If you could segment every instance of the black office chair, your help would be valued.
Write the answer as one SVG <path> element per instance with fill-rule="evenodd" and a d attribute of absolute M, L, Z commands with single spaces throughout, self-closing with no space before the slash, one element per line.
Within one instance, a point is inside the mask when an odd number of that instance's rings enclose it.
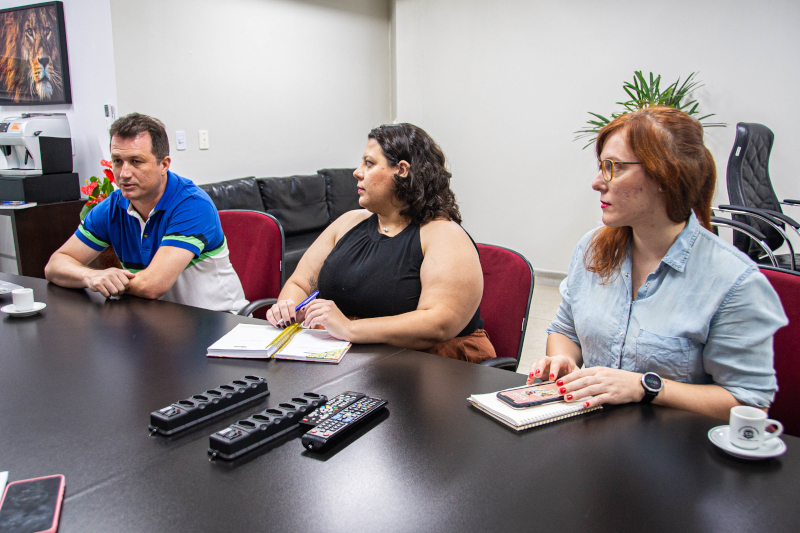
<path fill-rule="evenodd" d="M 790 226 L 800 237 L 800 224 L 782 212 L 781 205 L 800 205 L 800 201 L 787 199 L 782 202 L 778 200 L 771 183 L 768 167 L 769 159 L 774 139 L 774 133 L 766 126 L 756 123 L 738 123 L 735 142 L 728 162 L 726 179 L 730 205 L 720 205 L 714 210 L 733 214 L 733 220 L 747 225 L 755 229 L 765 236 L 764 241 L 771 250 L 776 250 L 786 243 L 790 254 L 775 255 L 779 267 L 795 270 L 800 262 L 800 255 L 795 255 L 792 245 L 786 233 L 786 225 Z M 769 264 L 773 262 L 771 257 L 764 253 L 761 243 L 755 242 L 744 232 L 735 232 L 733 241 L 735 246 L 761 264 Z"/>

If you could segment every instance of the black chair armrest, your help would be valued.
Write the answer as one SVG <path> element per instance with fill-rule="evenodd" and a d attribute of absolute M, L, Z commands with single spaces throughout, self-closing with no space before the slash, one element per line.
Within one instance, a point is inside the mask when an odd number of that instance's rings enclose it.
<path fill-rule="evenodd" d="M 787 205 L 793 205 L 795 206 L 800 205 L 800 200 L 786 199 L 785 199 L 780 203 Z"/>
<path fill-rule="evenodd" d="M 497 358 L 488 359 L 483 361 L 478 364 L 491 367 L 506 369 L 507 370 L 516 371 L 518 364 L 517 359 L 508 357 L 495 357 Z"/>
<path fill-rule="evenodd" d="M 762 241 L 766 241 L 766 237 L 759 231 L 755 228 L 744 223 L 724 218 L 712 216 L 711 219 L 711 223 L 715 225 L 724 225 L 730 227 L 739 229 L 746 233 L 755 237 Z"/>
<path fill-rule="evenodd" d="M 800 228 L 800 224 L 790 217 L 780 212 L 772 210 L 764 209 L 762 210 L 775 218 L 779 219 L 796 229 Z"/>
<path fill-rule="evenodd" d="M 719 205 L 718 209 L 722 211 L 738 211 L 744 213 L 748 213 L 762 217 L 775 226 L 780 226 L 781 222 L 774 217 L 766 210 L 762 209 L 736 205 Z"/>
<path fill-rule="evenodd" d="M 773 266 L 777 267 L 778 264 L 774 254 L 765 241 L 765 236 L 758 230 L 744 223 L 728 219 L 712 216 L 711 221 L 712 225 L 730 227 L 743 233 L 752 239 L 765 251 Z M 792 270 L 794 270 L 796 265 L 793 252 L 792 251 L 791 258 Z"/>
<path fill-rule="evenodd" d="M 273 298 L 269 298 L 267 299 L 262 299 L 254 301 L 250 303 L 239 311 L 236 315 L 243 316 L 248 316 L 258 309 L 264 306 L 277 304 L 277 299 Z"/>

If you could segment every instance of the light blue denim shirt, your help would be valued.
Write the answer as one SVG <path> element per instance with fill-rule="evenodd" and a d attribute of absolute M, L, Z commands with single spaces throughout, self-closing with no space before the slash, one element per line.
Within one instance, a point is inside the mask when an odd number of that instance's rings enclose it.
<path fill-rule="evenodd" d="M 594 231 L 586 234 L 575 249 L 567 277 L 560 285 L 562 302 L 554 320 L 547 329 L 548 334 L 561 333 L 580 346 L 586 367 L 602 366 L 642 373 L 652 371 L 664 378 L 692 384 L 717 384 L 728 390 L 739 402 L 760 407 L 768 407 L 777 389 L 773 360 L 773 334 L 788 322 L 779 299 L 769 282 L 751 259 L 701 226 L 693 212 L 688 222 L 655 271 L 649 275 L 633 301 L 630 250 L 621 264 L 619 273 L 607 284 L 600 284 L 600 275 L 585 270 L 584 253 Z"/>

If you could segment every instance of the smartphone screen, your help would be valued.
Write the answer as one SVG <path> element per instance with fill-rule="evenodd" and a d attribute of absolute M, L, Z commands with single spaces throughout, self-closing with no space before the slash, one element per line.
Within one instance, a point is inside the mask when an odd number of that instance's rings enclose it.
<path fill-rule="evenodd" d="M 6 492 L 0 511 L 0 530 L 4 533 L 34 533 L 51 530 L 54 522 L 60 501 L 62 476 L 52 476 L 25 481 L 12 483 L 7 486 Z"/>
<path fill-rule="evenodd" d="M 559 394 L 557 385 L 553 382 L 546 382 L 539 384 L 498 392 L 496 397 L 515 408 L 521 408 L 559 401 L 563 401 L 563 395 Z"/>

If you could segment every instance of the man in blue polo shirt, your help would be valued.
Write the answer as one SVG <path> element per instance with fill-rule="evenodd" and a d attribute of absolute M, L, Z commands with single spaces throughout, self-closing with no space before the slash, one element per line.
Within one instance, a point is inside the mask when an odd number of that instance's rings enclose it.
<path fill-rule="evenodd" d="M 190 181 L 169 171 L 170 162 L 168 138 L 163 123 L 149 116 L 133 113 L 117 120 L 110 129 L 112 169 L 119 189 L 89 212 L 73 236 L 53 254 L 45 270 L 46 278 L 57 285 L 74 288 L 88 288 L 109 297 L 128 293 L 145 298 L 158 299 L 214 310 L 235 312 L 247 304 L 240 281 L 232 267 L 217 211 L 207 194 Z M 122 264 L 123 269 L 94 270 L 85 266 L 111 244 Z"/>

